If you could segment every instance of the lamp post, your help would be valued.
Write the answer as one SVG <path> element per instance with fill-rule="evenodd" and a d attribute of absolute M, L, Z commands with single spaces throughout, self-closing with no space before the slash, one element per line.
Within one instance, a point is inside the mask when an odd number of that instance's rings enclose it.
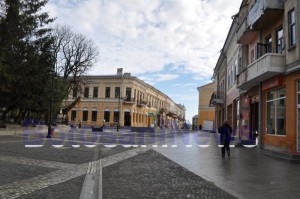
<path fill-rule="evenodd" d="M 119 112 L 118 116 L 117 131 L 119 131 L 120 126 L 121 112 L 121 97 L 123 86 L 123 74 L 121 74 L 121 85 L 119 95 L 119 101 L 118 108 Z"/>
<path fill-rule="evenodd" d="M 52 73 L 51 78 L 51 97 L 50 102 L 49 113 L 50 111 L 49 115 L 49 119 L 48 130 L 47 138 L 51 138 L 51 134 L 52 128 L 51 129 L 52 117 L 52 111 L 53 101 L 53 97 L 54 81 L 54 70 L 51 70 Z"/>
<path fill-rule="evenodd" d="M 121 116 L 120 111 L 120 97 L 121 99 L 120 94 L 119 92 L 119 98 L 118 111 L 118 118 L 117 129 L 117 133 L 119 131 L 120 121 L 120 114 Z M 120 90 L 121 90 L 121 89 L 120 88 Z"/>

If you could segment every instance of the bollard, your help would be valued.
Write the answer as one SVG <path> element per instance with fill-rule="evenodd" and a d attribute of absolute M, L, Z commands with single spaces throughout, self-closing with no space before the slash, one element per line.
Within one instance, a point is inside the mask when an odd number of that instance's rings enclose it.
<path fill-rule="evenodd" d="M 55 128 L 51 128 L 51 137 L 53 138 L 55 134 Z"/>

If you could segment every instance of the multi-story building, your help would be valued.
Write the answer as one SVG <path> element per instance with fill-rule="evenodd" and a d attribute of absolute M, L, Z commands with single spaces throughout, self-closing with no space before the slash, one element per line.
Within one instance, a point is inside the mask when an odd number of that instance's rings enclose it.
<path fill-rule="evenodd" d="M 257 133 L 259 136 L 259 144 L 266 149 L 291 152 L 300 151 L 300 62 L 300 41 L 298 37 L 300 32 L 300 2 L 296 0 L 243 0 L 238 13 L 232 16 L 233 20 L 230 32 L 235 32 L 236 39 L 231 40 L 233 46 L 238 45 L 238 53 L 231 54 L 227 51 L 224 56 L 221 54 L 214 73 L 217 86 L 221 85 L 219 74 L 223 74 L 222 67 L 231 68 L 229 61 L 221 63 L 222 59 L 227 59 L 237 60 L 236 87 L 238 92 L 237 104 L 237 120 L 238 132 L 241 139 L 253 140 Z M 226 114 L 221 116 L 216 108 L 217 118 L 224 117 L 230 121 L 230 110 L 230 90 L 227 86 L 225 102 L 221 103 L 220 107 L 226 106 Z M 226 77 L 221 77 L 229 82 L 231 73 L 225 73 Z"/>
<path fill-rule="evenodd" d="M 214 129 L 215 111 L 213 107 L 209 106 L 210 99 L 214 91 L 215 87 L 215 82 L 212 82 L 210 83 L 197 88 L 199 95 L 199 100 L 198 105 L 199 103 L 198 110 L 198 122 L 197 122 L 200 127 L 201 124 L 201 129 L 206 130 L 212 130 Z"/>
<path fill-rule="evenodd" d="M 236 23 L 232 23 L 225 42 L 223 47 L 220 52 L 220 56 L 215 67 L 213 77 L 216 83 L 215 92 L 211 97 L 210 104 L 211 106 L 215 106 L 216 116 L 216 127 L 221 126 L 224 120 L 228 120 L 229 124 L 233 127 L 233 134 L 238 140 L 240 137 L 240 127 L 239 108 L 240 104 L 239 97 L 240 95 L 239 90 L 237 87 L 237 75 L 239 71 L 239 61 L 240 57 L 239 50 L 240 47 L 237 43 L 236 31 L 238 24 Z"/>
<path fill-rule="evenodd" d="M 69 94 L 68 98 L 63 103 L 64 107 L 67 111 L 68 120 L 69 124 L 88 126 L 102 126 L 104 121 L 106 126 L 113 126 L 118 125 L 122 126 L 143 127 L 152 127 L 157 126 L 167 128 L 178 128 L 182 126 L 185 119 L 185 108 L 183 105 L 177 104 L 170 98 L 168 96 L 157 89 L 141 80 L 136 77 L 132 76 L 128 73 L 123 73 L 123 69 L 119 69 L 117 75 L 85 76 L 81 78 L 81 84 L 78 89 L 76 86 Z"/>

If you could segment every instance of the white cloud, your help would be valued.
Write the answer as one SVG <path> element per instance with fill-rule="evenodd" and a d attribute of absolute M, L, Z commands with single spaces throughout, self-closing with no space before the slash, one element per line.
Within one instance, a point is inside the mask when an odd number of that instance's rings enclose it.
<path fill-rule="evenodd" d="M 242 0 L 151 0 L 50 0 L 46 8 L 52 17 L 57 17 L 56 23 L 72 26 L 75 32 L 81 33 L 92 39 L 97 44 L 100 54 L 95 67 L 88 73 L 93 74 L 115 74 L 117 68 L 123 67 L 125 72 L 129 72 L 137 76 L 148 83 L 153 85 L 159 82 L 174 80 L 180 82 L 180 74 L 189 74 L 192 80 L 202 81 L 206 81 L 210 79 L 213 73 L 213 69 L 217 61 L 221 48 L 222 48 L 231 24 L 231 16 L 237 13 Z M 196 100 L 187 104 L 190 108 L 194 105 L 197 113 L 197 99 L 186 99 L 183 95 L 179 98 L 173 98 L 177 102 L 183 102 L 180 100 Z"/>
<path fill-rule="evenodd" d="M 100 52 L 100 56 L 95 68 L 90 72 L 96 74 L 115 73 L 117 67 L 122 67 L 127 71 L 136 74 L 140 74 L 153 71 L 157 72 L 163 70 L 166 64 L 173 63 L 181 63 L 185 64 L 184 70 L 204 77 L 211 75 L 219 52 L 223 45 L 227 33 L 231 23 L 230 17 L 236 13 L 241 0 L 233 0 L 229 2 L 224 0 L 209 0 L 205 1 L 193 0 L 146 0 L 142 1 L 136 0 L 86 0 L 82 1 L 76 0 L 50 0 L 46 9 L 50 11 L 52 17 L 57 17 L 57 23 L 70 25 L 78 32 L 85 34 L 97 43 Z"/>
<path fill-rule="evenodd" d="M 144 76 L 139 76 L 139 80 L 140 79 L 151 85 L 153 85 L 159 82 L 161 82 L 173 80 L 179 77 L 179 75 L 177 74 L 150 74 L 152 75 Z"/>
<path fill-rule="evenodd" d="M 180 88 L 195 87 L 193 88 L 197 87 L 197 84 L 195 83 L 186 83 L 184 84 L 174 84 L 173 87 Z"/>

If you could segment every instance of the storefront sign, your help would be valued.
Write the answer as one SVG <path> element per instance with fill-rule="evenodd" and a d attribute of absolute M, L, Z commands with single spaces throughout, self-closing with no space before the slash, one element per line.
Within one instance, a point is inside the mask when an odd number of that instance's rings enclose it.
<path fill-rule="evenodd" d="M 281 76 L 276 76 L 278 77 L 274 77 L 264 81 L 262 85 L 262 90 L 264 91 L 278 86 L 282 85 L 283 81 L 283 77 Z"/>

